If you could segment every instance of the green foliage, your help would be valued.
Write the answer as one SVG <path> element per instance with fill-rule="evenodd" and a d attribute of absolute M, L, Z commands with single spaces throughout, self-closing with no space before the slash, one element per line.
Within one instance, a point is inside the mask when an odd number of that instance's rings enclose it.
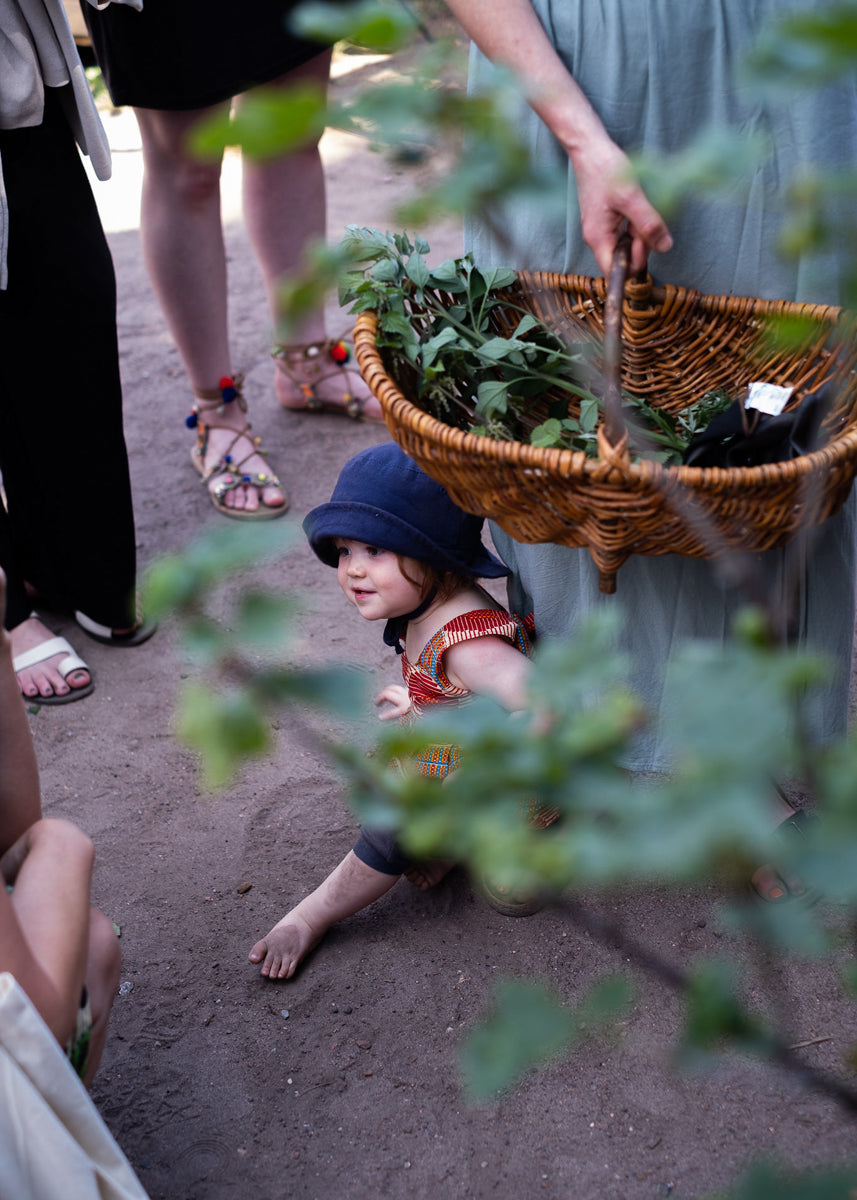
<path fill-rule="evenodd" d="M 146 612 L 158 622 L 169 615 L 184 615 L 198 611 L 204 600 L 213 588 L 228 579 L 285 553 L 297 541 L 295 527 L 288 519 L 273 526 L 220 526 L 197 539 L 179 553 L 164 556 L 149 569 L 143 584 L 142 601 Z"/>
<path fill-rule="evenodd" d="M 302 668 L 282 662 L 293 639 L 294 624 L 301 607 L 294 597 L 247 585 L 236 595 L 227 621 L 211 611 L 222 606 L 222 587 L 237 575 L 283 555 L 294 545 L 295 532 L 291 522 L 285 519 L 274 526 L 219 526 L 190 545 L 183 553 L 166 556 L 152 566 L 143 584 L 143 605 L 154 619 L 179 618 L 182 648 L 197 670 L 208 674 L 211 682 L 205 685 L 194 677 L 179 689 L 176 716 L 176 735 L 200 755 L 204 785 L 210 789 L 228 785 L 242 761 L 269 752 L 271 745 L 271 707 L 287 704 L 353 716 L 366 702 L 365 679 L 354 670 Z"/>
<path fill-rule="evenodd" d="M 748 1013 L 738 997 L 735 970 L 728 964 L 707 962 L 693 972 L 689 978 L 685 994 L 685 1031 L 678 1050 L 679 1060 L 684 1066 L 692 1069 L 708 1065 L 712 1052 L 720 1052 L 726 1043 L 737 1050 L 763 1055 L 772 1051 L 774 1042 L 770 1033 L 766 1031 L 761 1021 Z"/>
<path fill-rule="evenodd" d="M 654 205 L 668 219 L 676 215 L 687 200 L 701 192 L 728 197 L 731 202 L 740 202 L 746 187 L 749 173 L 771 150 L 768 140 L 760 136 L 717 128 L 703 130 L 680 152 L 670 155 L 647 154 L 632 156 L 634 173 Z"/>
<path fill-rule="evenodd" d="M 627 978 L 616 976 L 601 980 L 577 1006 L 566 1006 L 542 984 L 517 980 L 506 980 L 497 986 L 490 1015 L 467 1037 L 461 1053 L 462 1074 L 468 1095 L 476 1102 L 488 1101 L 517 1084 L 522 1075 L 568 1049 L 578 1040 L 613 1022 L 626 1010 L 632 999 L 632 990 Z"/>
<path fill-rule="evenodd" d="M 359 47 L 380 54 L 390 54 L 403 47 L 417 30 L 416 20 L 403 4 L 380 3 L 375 0 L 362 0 L 359 4 L 304 3 L 291 15 L 290 28 L 296 35 L 328 44 L 334 41 L 346 40 Z"/>
<path fill-rule="evenodd" d="M 374 759 L 341 740 L 327 748 L 348 776 L 352 804 L 365 820 L 397 831 L 405 846 L 418 855 L 453 854 L 478 874 L 553 894 L 560 904 L 566 887 L 680 886 L 712 880 L 733 899 L 718 919 L 768 960 L 783 955 L 840 953 L 853 942 L 857 882 L 857 734 L 820 750 L 805 744 L 797 704 L 825 677 L 827 665 L 772 644 L 766 614 L 749 610 L 738 616 L 726 652 L 690 646 L 670 674 L 668 711 L 675 770 L 659 787 L 629 780 L 623 768 L 636 734 L 652 717 L 628 687 L 615 624 L 599 615 L 568 645 L 541 644 L 534 664 L 533 713 L 509 721 L 485 701 L 414 731 L 386 728 Z M 520 310 L 511 337 L 499 337 L 491 321 L 499 294 L 515 283 L 512 271 L 482 272 L 466 257 L 429 267 L 424 239 L 350 227 L 340 246 L 309 255 L 305 270 L 283 286 L 284 316 L 295 325 L 339 279 L 343 302 L 380 313 L 380 345 L 400 375 L 443 420 L 544 445 L 591 446 L 599 414 L 584 346 L 568 346 Z M 308 671 L 287 661 L 295 604 L 250 591 L 224 624 L 209 612 L 218 582 L 262 561 L 280 530 L 224 530 L 160 564 L 149 579 L 145 607 L 154 616 L 175 613 L 185 633 L 185 645 L 212 682 L 192 685 L 182 704 L 179 732 L 202 756 L 207 783 L 222 785 L 245 757 L 270 746 L 272 707 L 302 720 L 308 705 L 357 707 L 363 690 L 359 672 Z M 208 154 L 237 143 L 252 154 L 275 154 L 316 136 L 325 124 L 358 133 L 402 160 L 467 141 L 468 153 L 398 216 L 411 229 L 443 214 L 489 213 L 498 199 L 564 211 L 565 175 L 544 177 L 511 131 L 507 105 L 520 99 L 516 83 L 501 77 L 495 90 L 472 98 L 442 82 L 446 46 L 430 47 L 407 77 L 392 78 L 326 110 L 318 93 L 260 97 L 257 106 L 200 134 Z M 583 1032 L 609 1024 L 627 1000 L 625 981 L 609 981 L 577 1005 L 520 981 L 503 984 L 488 1023 L 470 1035 L 463 1055 L 469 1092 L 483 1101 L 510 1087 L 528 1070 L 568 1049 Z M 788 1061 L 776 1031 L 746 1009 L 742 979 L 721 965 L 703 963 L 687 978 L 649 952 L 635 959 L 683 992 L 688 1003 L 679 1060 L 696 1067 L 727 1046 Z M 771 32 L 748 69 L 747 86 L 776 97 L 778 89 L 822 85 L 857 68 L 857 4 L 808 8 Z M 766 144 L 703 130 L 683 155 L 633 164 L 651 199 L 667 216 L 702 188 L 735 199 Z M 795 180 L 784 202 L 783 253 L 837 252 L 856 245 L 857 171 Z M 385 52 L 407 31 L 397 5 L 306 6 L 301 29 Z M 728 1194 L 735 1200 L 844 1200 L 857 1182 L 847 1171 L 788 1174 L 760 1164 Z M 769 806 L 773 778 L 809 778 L 825 818 L 799 838 L 771 838 Z M 762 861 L 801 878 L 823 896 L 818 908 L 740 903 L 750 871 Z M 443 788 L 413 775 L 406 760 L 428 737 L 459 744 L 464 766 Z M 649 435 L 664 456 L 708 422 L 717 397 L 702 397 L 697 410 L 670 422 L 656 414 Z M 523 430 L 512 423 L 549 387 L 560 387 L 560 401 Z M 562 815 L 549 830 L 534 830 L 522 818 L 534 798 Z M 802 339 L 803 329 L 780 324 L 770 332 L 786 346 Z M 857 974 L 849 962 L 839 973 L 845 994 L 857 997 Z M 246 650 L 278 647 L 273 666 Z M 852 303 L 857 304 L 857 258 L 849 266 Z M 411 317 L 415 304 L 428 314 L 419 333 Z M 386 769 L 391 755 L 406 764 L 400 773 Z M 854 1047 L 843 1066 L 857 1069 Z"/>
<path fill-rule="evenodd" d="M 825 87 L 838 77 L 853 75 L 857 61 L 857 4 L 850 0 L 826 7 L 807 6 L 805 12 L 797 12 L 769 27 L 759 39 L 744 72 L 746 79 L 763 82 L 780 93 L 801 86 L 812 89 Z"/>
<path fill-rule="evenodd" d="M 95 66 L 85 68 L 86 78 L 94 99 L 97 101 L 102 98 L 107 96 L 107 88 L 100 68 Z"/>
<path fill-rule="evenodd" d="M 351 313 L 373 310 L 379 317 L 378 345 L 392 376 L 425 411 L 454 426 L 501 440 L 528 442 L 536 446 L 581 450 L 590 457 L 598 457 L 597 431 L 601 410 L 600 400 L 589 389 L 591 346 L 568 344 L 558 334 L 521 304 L 514 271 L 505 268 L 479 269 L 469 254 L 431 268 L 425 259 L 430 248 L 424 238 L 349 225 L 340 249 L 353 265 L 340 276 L 340 303 L 351 304 Z M 629 395 L 622 398 L 626 421 L 634 433 L 634 448 L 639 455 L 667 463 L 680 462 L 690 440 L 731 403 L 727 394 L 709 392 L 673 416 Z"/>
<path fill-rule="evenodd" d="M 215 693 L 202 683 L 188 682 L 182 690 L 176 712 L 176 731 L 180 739 L 199 753 L 203 766 L 203 783 L 208 788 L 224 787 L 233 777 L 237 761 L 266 753 L 271 747 L 270 724 L 262 708 L 246 690 L 233 690 L 224 695 Z"/>
<path fill-rule="evenodd" d="M 853 1200 L 854 1190 L 857 1185 L 857 1172 L 845 1169 L 826 1169 L 799 1173 L 786 1171 L 773 1164 L 760 1163 L 750 1169 L 736 1187 L 728 1192 L 709 1195 L 708 1200 Z"/>
<path fill-rule="evenodd" d="M 286 89 L 256 89 L 237 109 L 220 112 L 194 128 L 188 138 L 192 151 L 202 158 L 218 158 L 228 145 L 240 145 L 242 152 L 251 158 L 264 159 L 291 152 L 320 137 L 328 121 L 325 90 L 317 85 L 306 83 Z"/>

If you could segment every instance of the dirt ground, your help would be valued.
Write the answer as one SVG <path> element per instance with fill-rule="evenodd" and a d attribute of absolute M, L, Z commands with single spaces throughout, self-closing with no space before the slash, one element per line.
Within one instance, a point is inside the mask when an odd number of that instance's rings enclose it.
<path fill-rule="evenodd" d="M 302 740 L 288 716 L 279 719 L 276 748 L 221 795 L 202 791 L 194 757 L 171 736 L 171 716 L 176 686 L 190 671 L 168 626 L 141 649 L 102 648 L 57 619 L 94 670 L 97 691 L 82 703 L 38 711 L 31 719 L 42 773 L 46 812 L 78 821 L 97 844 L 95 900 L 122 928 L 123 981 L 93 1098 L 153 1200 L 308 1200 L 441 1197 L 648 1200 L 664 1196 L 699 1197 L 729 1184 L 757 1155 L 774 1155 L 794 1168 L 857 1160 L 855 1128 L 834 1105 L 767 1066 L 733 1056 L 707 1075 L 681 1076 L 670 1065 L 679 1032 L 677 1002 L 661 985 L 640 977 L 635 1005 L 612 1042 L 593 1040 L 529 1079 L 511 1096 L 483 1108 L 469 1107 L 460 1090 L 455 1059 L 460 1039 L 483 1012 L 496 979 L 509 972 L 546 979 L 571 1001 L 619 960 L 550 910 L 520 921 L 502 917 L 482 905 L 459 870 L 428 895 L 402 882 L 386 899 L 335 929 L 291 983 L 270 984 L 246 961 L 249 946 L 340 859 L 353 842 L 356 826 L 333 768 Z M 141 567 L 220 522 L 189 463 L 188 387 L 142 265 L 137 217 L 141 152 L 132 115 L 107 120 L 115 155 L 114 180 L 96 187 L 116 264 L 127 435 L 134 486 Z M 252 417 L 290 494 L 294 521 L 326 498 L 346 457 L 389 436 L 382 427 L 280 412 L 273 396 L 269 325 L 259 275 L 240 222 L 236 163 L 230 159 L 224 179 L 235 370 L 244 369 Z M 330 573 L 299 542 L 293 554 L 265 571 L 265 581 L 308 598 L 301 655 L 365 664 L 379 681 L 395 680 L 397 667 L 375 629 L 347 609 Z M 714 918 L 715 888 L 688 893 L 636 892 L 592 901 L 677 964 L 742 953 Z M 331 238 L 349 221 L 386 227 L 392 202 L 422 185 L 438 161 L 393 168 L 358 139 L 326 135 Z M 795 1035 L 807 1062 L 836 1072 L 855 1036 L 855 1016 L 828 967 L 801 962 L 783 974 L 781 995 Z M 453 224 L 425 230 L 435 259 L 460 251 L 460 230 Z M 385 64 L 353 59 L 338 64 L 343 83 Z"/>

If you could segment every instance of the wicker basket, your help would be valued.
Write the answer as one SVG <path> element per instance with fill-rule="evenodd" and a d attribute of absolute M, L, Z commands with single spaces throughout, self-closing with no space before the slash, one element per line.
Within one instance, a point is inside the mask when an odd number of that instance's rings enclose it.
<path fill-rule="evenodd" d="M 495 309 L 497 332 L 507 336 L 517 327 L 523 307 L 571 342 L 589 343 L 604 375 L 607 393 L 623 389 L 673 413 L 719 387 L 734 395 L 755 379 L 795 388 L 789 408 L 829 379 L 836 382 L 837 398 L 824 423 L 825 444 L 812 454 L 769 465 L 726 469 L 662 465 L 649 459 L 632 463 L 627 435 L 614 401 L 598 431 L 599 458 L 587 458 L 582 451 L 547 449 L 473 435 L 424 413 L 405 392 L 411 385 L 393 380 L 376 344 L 378 320 L 374 311 L 359 315 L 355 330 L 356 355 L 364 377 L 381 404 L 392 436 L 466 511 L 490 518 L 520 543 L 552 542 L 588 549 L 598 569 L 601 591 L 614 592 L 618 568 L 631 555 L 677 555 L 711 558 L 736 550 L 757 552 L 784 544 L 801 529 L 819 524 L 839 510 L 850 492 L 857 466 L 857 343 L 851 318 L 838 308 L 704 294 L 674 286 L 654 286 L 648 277 L 625 281 L 623 262 L 614 268 L 609 289 L 605 279 L 519 271 L 515 285 L 498 294 L 509 299 L 509 309 Z M 809 334 L 787 352 L 773 350 L 764 333 L 765 318 L 773 314 L 800 316 L 809 323 Z M 419 326 L 423 315 L 414 309 L 410 319 Z"/>

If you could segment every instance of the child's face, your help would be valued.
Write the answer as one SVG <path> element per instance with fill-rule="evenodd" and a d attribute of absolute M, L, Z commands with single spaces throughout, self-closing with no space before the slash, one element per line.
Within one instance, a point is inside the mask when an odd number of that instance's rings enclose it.
<path fill-rule="evenodd" d="M 414 610 L 421 602 L 424 570 L 421 564 L 410 558 L 403 559 L 405 570 L 417 583 L 413 583 L 402 573 L 397 555 L 390 551 L 348 539 L 335 538 L 334 543 L 339 555 L 337 571 L 338 581 L 346 597 L 367 620 L 384 620 L 404 615 Z"/>

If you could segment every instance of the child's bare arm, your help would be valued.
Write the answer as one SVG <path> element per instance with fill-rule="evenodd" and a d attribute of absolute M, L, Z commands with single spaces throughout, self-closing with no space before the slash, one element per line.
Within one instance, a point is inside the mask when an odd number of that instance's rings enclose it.
<path fill-rule="evenodd" d="M 451 682 L 476 694 L 493 698 L 510 712 L 526 708 L 528 700 L 528 680 L 532 665 L 528 658 L 509 642 L 497 636 L 485 636 L 451 646 L 444 654 L 443 663 L 444 669 Z"/>

